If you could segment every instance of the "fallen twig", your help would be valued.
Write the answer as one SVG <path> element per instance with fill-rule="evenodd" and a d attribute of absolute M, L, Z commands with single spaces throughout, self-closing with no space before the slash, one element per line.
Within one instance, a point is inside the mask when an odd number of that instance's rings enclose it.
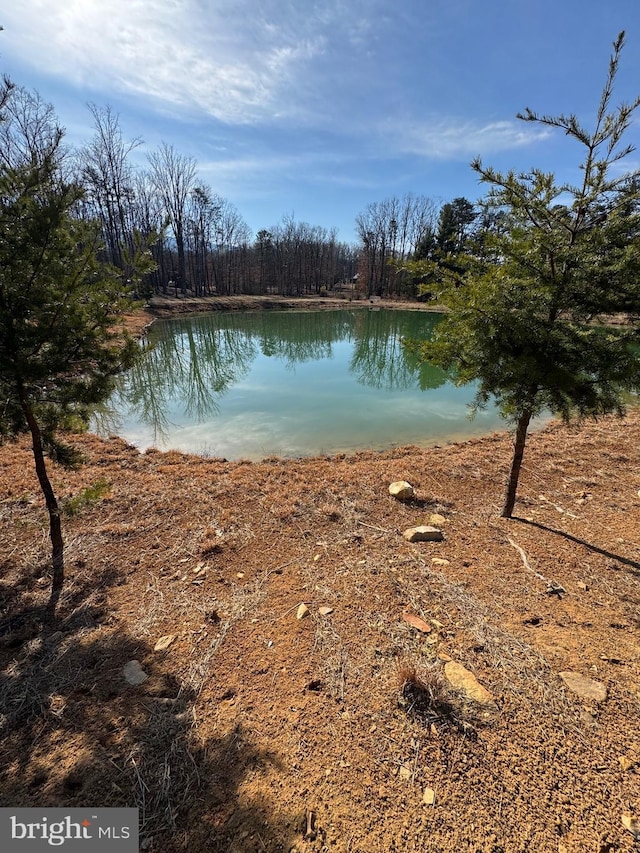
<path fill-rule="evenodd" d="M 571 518 L 575 518 L 579 517 L 575 514 L 554 503 L 547 498 L 543 495 L 539 495 L 539 500 L 547 503 L 555 509 L 558 513 L 566 515 Z"/>
<path fill-rule="evenodd" d="M 509 544 L 517 550 L 521 557 L 525 568 L 531 572 L 547 586 L 546 593 L 550 595 L 554 594 L 559 596 L 567 591 L 562 586 L 555 581 L 551 581 L 543 575 L 531 567 L 525 552 L 517 543 L 510 538 L 508 538 Z"/>
<path fill-rule="evenodd" d="M 390 534 L 394 532 L 394 531 L 387 529 L 374 525 L 369 524 L 359 520 L 356 520 L 356 523 L 369 528 L 375 530 L 379 531 L 383 533 Z"/>
<path fill-rule="evenodd" d="M 317 833 L 314 827 L 315 816 L 314 812 L 309 808 L 306 813 L 306 830 L 304 836 L 304 840 L 315 840 L 317 836 Z"/>

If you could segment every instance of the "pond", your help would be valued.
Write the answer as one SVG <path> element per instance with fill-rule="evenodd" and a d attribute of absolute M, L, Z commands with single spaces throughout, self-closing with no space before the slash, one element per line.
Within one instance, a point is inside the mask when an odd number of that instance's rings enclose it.
<path fill-rule="evenodd" d="M 260 459 L 272 455 L 291 457 L 393 447 L 408 444 L 427 445 L 457 440 L 503 428 L 504 423 L 492 406 L 470 422 L 467 411 L 475 390 L 472 386 L 457 388 L 444 372 L 429 364 L 422 364 L 403 347 L 402 338 L 428 339 L 441 316 L 427 311 L 365 309 L 306 312 L 214 313 L 156 322 L 148 333 L 152 346 L 134 369 L 119 377 L 117 388 L 105 408 L 95 416 L 92 429 L 102 435 L 117 434 L 143 450 L 151 446 L 233 459 Z"/>

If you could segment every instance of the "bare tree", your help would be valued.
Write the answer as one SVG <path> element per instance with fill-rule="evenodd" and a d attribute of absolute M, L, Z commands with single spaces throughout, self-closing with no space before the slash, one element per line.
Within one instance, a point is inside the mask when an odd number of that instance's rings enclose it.
<path fill-rule="evenodd" d="M 79 151 L 77 156 L 81 179 L 86 191 L 85 202 L 88 214 L 102 222 L 103 236 L 108 259 L 121 269 L 125 267 L 123 251 L 133 252 L 134 240 L 135 173 L 129 159 L 131 152 L 142 144 L 140 137 L 125 141 L 119 123 L 119 117 L 108 106 L 103 108 L 90 103 L 89 108 L 94 121 L 95 134 L 87 146 Z"/>
<path fill-rule="evenodd" d="M 37 92 L 33 92 L 21 87 L 14 87 L 6 78 L 0 90 L 0 107 L 3 111 L 0 126 L 0 166 L 7 168 L 20 168 L 39 163 L 44 155 L 55 157 L 55 165 L 59 170 L 68 156 L 68 148 L 62 145 L 64 131 L 59 124 L 53 106 L 43 101 Z"/>
<path fill-rule="evenodd" d="M 133 178 L 133 204 L 131 210 L 132 223 L 134 232 L 144 236 L 151 235 L 154 239 L 150 249 L 154 262 L 154 270 L 146 276 L 145 283 L 141 294 L 147 295 L 162 290 L 166 293 L 167 284 L 170 279 L 173 266 L 168 247 L 166 235 L 167 223 L 163 205 L 150 181 L 148 173 L 141 171 L 136 171 Z"/>
<path fill-rule="evenodd" d="M 215 222 L 218 217 L 219 201 L 208 185 L 198 185 L 191 191 L 188 202 L 186 214 L 186 231 L 185 235 L 189 269 L 193 286 L 196 296 L 200 296 L 210 292 L 211 286 L 211 279 L 210 261 L 212 253 L 213 237 Z"/>
<path fill-rule="evenodd" d="M 437 206 L 430 198 L 409 193 L 402 198 L 392 197 L 379 202 L 370 203 L 356 218 L 356 228 L 361 244 L 361 254 L 359 272 L 361 280 L 366 282 L 368 296 L 397 294 L 399 286 L 398 275 L 399 266 L 414 251 L 424 231 L 435 222 Z"/>
<path fill-rule="evenodd" d="M 243 259 L 246 247 L 251 237 L 250 229 L 235 206 L 226 199 L 216 196 L 216 218 L 214 224 L 214 253 L 213 260 L 218 269 L 217 279 L 222 291 L 229 294 L 242 292 L 245 285 L 243 280 L 242 271 L 244 267 Z"/>
<path fill-rule="evenodd" d="M 150 175 L 151 182 L 162 201 L 175 239 L 178 261 L 177 273 L 181 290 L 184 295 L 187 289 L 187 276 L 185 250 L 185 230 L 189 197 L 195 186 L 196 172 L 196 161 L 191 157 L 178 154 L 170 144 L 162 143 L 159 150 L 148 155 L 151 170 Z"/>

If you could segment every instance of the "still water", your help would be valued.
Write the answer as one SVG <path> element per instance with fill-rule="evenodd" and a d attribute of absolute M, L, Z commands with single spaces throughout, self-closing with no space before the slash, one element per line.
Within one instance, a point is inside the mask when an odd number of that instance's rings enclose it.
<path fill-rule="evenodd" d="M 428 339 L 441 315 L 420 311 L 393 311 L 365 309 L 307 312 L 217 313 L 156 322 L 149 333 L 151 347 L 134 369 L 120 377 L 118 386 L 104 411 L 94 417 L 93 429 L 101 434 L 118 434 L 142 450 L 151 446 L 236 459 L 260 459 L 270 455 L 300 456 L 368 448 L 381 449 L 407 444 L 427 445 L 465 438 L 505 427 L 494 407 L 480 413 L 470 422 L 467 410 L 475 392 L 472 386 L 457 388 L 444 372 L 428 364 L 422 364 L 402 346 L 402 338 Z"/>

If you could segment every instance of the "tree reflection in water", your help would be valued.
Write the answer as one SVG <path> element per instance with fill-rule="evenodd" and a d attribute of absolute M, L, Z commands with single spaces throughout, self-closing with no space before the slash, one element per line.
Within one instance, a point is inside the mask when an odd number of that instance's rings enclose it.
<path fill-rule="evenodd" d="M 389 415 L 389 407 L 410 406 L 411 412 L 403 420 L 414 420 L 416 434 L 420 429 L 421 414 L 414 418 L 412 412 L 425 410 L 425 392 L 453 386 L 444 371 L 421 362 L 401 344 L 404 339 L 428 339 L 440 316 L 422 311 L 395 311 L 363 308 L 352 310 L 304 312 L 213 313 L 159 322 L 150 329 L 148 352 L 131 371 L 120 377 L 108 408 L 95 415 L 94 426 L 98 432 L 120 433 L 126 438 L 146 433 L 138 442 L 199 451 L 197 446 L 184 447 L 188 436 L 200 424 L 198 436 L 224 444 L 223 434 L 232 430 L 234 445 L 240 446 L 243 429 L 255 437 L 263 429 L 265 452 L 305 452 L 303 430 L 317 431 L 319 435 L 309 440 L 308 453 L 331 447 L 405 442 L 405 436 L 395 434 L 394 424 L 374 429 L 375 438 L 367 438 L 368 420 Z M 332 431 L 351 433 L 333 442 Z M 440 400 L 434 408 L 452 407 Z M 347 415 L 355 416 L 352 427 L 346 421 Z M 185 441 L 174 441 L 176 429 Z M 286 436 L 287 429 L 295 431 L 295 439 Z M 458 400 L 457 411 L 466 404 Z"/>

